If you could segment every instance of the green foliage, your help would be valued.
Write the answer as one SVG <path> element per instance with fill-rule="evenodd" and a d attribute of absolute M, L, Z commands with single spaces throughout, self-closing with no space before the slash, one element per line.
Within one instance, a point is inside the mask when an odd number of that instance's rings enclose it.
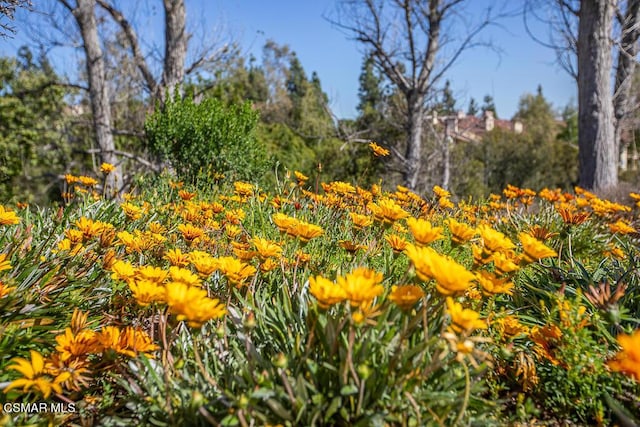
<path fill-rule="evenodd" d="M 267 167 L 263 143 L 255 139 L 255 128 L 259 114 L 248 104 L 226 106 L 218 99 L 208 98 L 199 103 L 194 102 L 191 96 L 181 99 L 176 96 L 167 101 L 165 105 L 157 110 L 146 119 L 145 126 L 148 145 L 152 152 L 171 165 L 181 179 L 193 182 L 201 175 L 213 172 L 227 174 L 234 179 L 240 179 L 256 181 L 261 179 Z"/>
<path fill-rule="evenodd" d="M 570 189 L 575 185 L 577 178 L 577 145 L 574 115 L 570 109 L 566 109 L 564 123 L 557 122 L 553 109 L 539 89 L 536 95 L 526 94 L 521 98 L 519 108 L 514 118 L 523 124 L 523 133 L 518 133 L 497 127 L 487 133 L 478 144 L 461 144 L 453 149 L 453 170 L 457 171 L 453 176 L 453 187 L 456 194 L 478 197 L 499 192 L 509 184 L 533 189 L 552 188 Z"/>
<path fill-rule="evenodd" d="M 64 171 L 63 165 L 70 152 L 63 135 L 65 121 L 62 114 L 66 107 L 63 90 L 51 84 L 57 79 L 45 57 L 35 61 L 30 51 L 22 49 L 19 58 L 0 58 L 0 201 L 44 202 L 59 197 L 56 175 Z"/>

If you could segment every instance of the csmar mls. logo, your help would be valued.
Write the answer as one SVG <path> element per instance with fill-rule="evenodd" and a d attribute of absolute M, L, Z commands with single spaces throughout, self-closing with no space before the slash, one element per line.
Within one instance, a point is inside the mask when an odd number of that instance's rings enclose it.
<path fill-rule="evenodd" d="M 21 403 L 4 403 L 2 407 L 4 413 L 41 413 L 48 412 L 55 413 L 76 412 L 75 403 L 47 402 Z"/>

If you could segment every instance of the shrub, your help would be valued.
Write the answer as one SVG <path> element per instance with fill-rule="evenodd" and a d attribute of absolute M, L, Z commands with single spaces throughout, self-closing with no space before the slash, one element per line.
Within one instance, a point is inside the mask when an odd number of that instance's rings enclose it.
<path fill-rule="evenodd" d="M 145 125 L 148 148 L 163 161 L 168 162 L 180 179 L 194 182 L 198 177 L 205 176 L 213 172 L 229 175 L 231 179 L 255 180 L 263 175 L 267 167 L 266 157 L 264 147 L 256 140 L 254 132 L 258 119 L 258 112 L 252 109 L 249 103 L 226 106 L 218 99 L 208 98 L 199 103 L 195 102 L 191 95 L 181 99 L 176 95 L 147 118 Z"/>

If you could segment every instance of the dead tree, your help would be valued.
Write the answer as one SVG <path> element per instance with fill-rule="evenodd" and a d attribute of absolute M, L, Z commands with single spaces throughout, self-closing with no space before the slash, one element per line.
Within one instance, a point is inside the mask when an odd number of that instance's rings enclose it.
<path fill-rule="evenodd" d="M 469 1 L 461 0 L 343 0 L 340 4 L 335 18 L 329 19 L 333 24 L 362 45 L 371 56 L 375 65 L 402 94 L 405 102 L 405 126 L 407 138 L 404 154 L 394 151 L 402 165 L 404 185 L 413 190 L 417 189 L 423 165 L 422 150 L 424 121 L 428 111 L 428 102 L 440 80 L 465 51 L 474 47 L 488 44 L 478 39 L 479 34 L 497 19 L 492 8 L 487 8 L 479 19 L 472 22 L 464 18 L 464 10 Z M 447 31 L 459 24 L 456 34 Z"/>

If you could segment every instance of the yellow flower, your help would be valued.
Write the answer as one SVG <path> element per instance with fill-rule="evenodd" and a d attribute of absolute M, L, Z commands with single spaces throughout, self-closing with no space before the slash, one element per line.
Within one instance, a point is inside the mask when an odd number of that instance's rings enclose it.
<path fill-rule="evenodd" d="M 63 374 L 59 375 L 52 379 L 45 367 L 44 359 L 41 354 L 36 351 L 30 350 L 31 360 L 18 357 L 12 359 L 13 365 L 8 366 L 8 369 L 17 371 L 22 374 L 24 378 L 20 378 L 13 381 L 4 389 L 5 393 L 15 388 L 22 387 L 22 391 L 25 393 L 32 389 L 41 393 L 46 400 L 49 397 L 52 391 L 58 393 L 62 393 L 61 383 L 69 376 Z"/>
<path fill-rule="evenodd" d="M 345 250 L 350 253 L 354 253 L 358 251 L 359 250 L 366 250 L 368 246 L 357 244 L 356 244 L 350 240 L 338 240 L 338 245 Z"/>
<path fill-rule="evenodd" d="M 482 238 L 484 243 L 484 247 L 487 252 L 495 252 L 506 251 L 515 248 L 515 246 L 511 240 L 502 233 L 496 230 L 485 224 L 478 226 L 478 230 Z"/>
<path fill-rule="evenodd" d="M 384 198 L 375 203 L 372 202 L 367 204 L 367 208 L 371 211 L 376 220 L 388 224 L 393 223 L 393 222 L 407 217 L 410 215 L 404 209 L 393 200 L 388 198 Z"/>
<path fill-rule="evenodd" d="M 209 253 L 197 250 L 195 250 L 188 254 L 188 258 L 194 266 L 200 275 L 201 274 L 204 278 L 210 275 L 218 269 L 218 260 L 214 257 L 209 254 Z"/>
<path fill-rule="evenodd" d="M 164 258 L 168 260 L 171 265 L 174 266 L 183 267 L 189 264 L 189 258 L 188 254 L 182 253 L 181 249 L 177 248 L 173 249 L 167 251 Z"/>
<path fill-rule="evenodd" d="M 20 219 L 14 211 L 10 209 L 6 209 L 4 206 L 0 205 L 0 225 L 14 225 L 19 223 Z"/>
<path fill-rule="evenodd" d="M 7 260 L 7 254 L 5 253 L 1 254 L 0 255 L 0 272 L 6 270 L 8 270 L 12 268 L 11 264 L 9 260 Z"/>
<path fill-rule="evenodd" d="M 640 381 L 640 330 L 636 330 L 630 335 L 624 334 L 618 335 L 617 340 L 621 348 L 621 349 L 613 360 L 609 361 L 608 365 L 612 370 L 623 373 L 633 378 L 637 381 Z"/>
<path fill-rule="evenodd" d="M 204 231 L 200 228 L 196 227 L 189 223 L 187 224 L 179 224 L 177 228 L 181 233 L 184 239 L 191 243 L 196 239 L 200 238 L 204 235 Z"/>
<path fill-rule="evenodd" d="M 403 310 L 407 311 L 411 309 L 424 295 L 424 291 L 419 286 L 413 285 L 395 286 L 395 285 L 391 287 L 391 292 L 387 298 L 397 305 Z"/>
<path fill-rule="evenodd" d="M 143 212 L 142 208 L 139 207 L 131 203 L 127 202 L 126 202 L 122 204 L 121 203 L 121 207 L 127 217 L 128 218 L 132 220 L 137 220 L 141 218 Z"/>
<path fill-rule="evenodd" d="M 3 298 L 13 291 L 16 288 L 14 287 L 9 287 L 5 284 L 2 282 L 0 282 L 0 299 Z"/>
<path fill-rule="evenodd" d="M 494 252 L 488 259 L 488 261 L 493 261 L 496 270 L 500 273 L 507 274 L 516 271 L 520 268 L 517 263 L 519 261 L 516 259 L 512 259 L 507 253 L 503 252 Z"/>
<path fill-rule="evenodd" d="M 149 358 L 153 355 L 149 353 L 158 349 L 158 346 L 154 344 L 146 332 L 130 327 L 126 327 L 122 332 L 117 326 L 105 326 L 98 335 L 98 339 L 104 350 L 112 350 L 117 353 L 132 357 L 136 357 L 138 353 L 142 353 Z"/>
<path fill-rule="evenodd" d="M 55 348 L 63 362 L 72 359 L 84 358 L 86 356 L 91 353 L 98 353 L 102 351 L 98 341 L 97 335 L 94 331 L 87 329 L 83 329 L 74 334 L 71 328 L 66 328 L 64 334 L 58 335 L 55 338 L 57 344 Z"/>
<path fill-rule="evenodd" d="M 609 224 L 609 228 L 612 234 L 613 233 L 624 234 L 628 234 L 637 233 L 636 229 L 631 226 L 630 226 L 628 222 L 621 220 L 619 220 L 612 224 Z"/>
<path fill-rule="evenodd" d="M 501 335 L 509 337 L 513 337 L 522 334 L 526 334 L 529 332 L 529 328 L 521 323 L 520 322 L 517 317 L 508 315 L 495 321 L 495 326 L 496 324 L 498 330 Z"/>
<path fill-rule="evenodd" d="M 435 279 L 437 291 L 446 296 L 463 291 L 470 287 L 472 283 L 475 279 L 475 275 L 469 271 L 464 267 L 449 257 L 441 255 L 433 249 L 429 247 L 420 247 L 410 244 L 406 248 L 405 252 L 414 265 L 417 276 L 424 281 Z"/>
<path fill-rule="evenodd" d="M 385 157 L 389 155 L 390 154 L 389 150 L 386 149 L 382 147 L 373 141 L 369 143 L 369 146 L 373 153 L 375 157 Z"/>
<path fill-rule="evenodd" d="M 162 268 L 146 265 L 138 268 L 135 275 L 136 279 L 148 280 L 157 284 L 162 284 L 168 276 L 168 272 Z"/>
<path fill-rule="evenodd" d="M 170 277 L 173 282 L 178 282 L 182 283 L 186 285 L 197 287 L 201 286 L 201 281 L 199 277 L 187 269 L 175 266 L 171 266 L 169 269 L 169 273 Z"/>
<path fill-rule="evenodd" d="M 459 222 L 453 218 L 449 218 L 444 221 L 447 224 L 452 235 L 451 239 L 453 243 L 459 245 L 464 243 L 470 240 L 474 237 L 477 232 L 474 228 L 464 223 Z"/>
<path fill-rule="evenodd" d="M 438 201 L 439 206 L 444 209 L 451 209 L 455 207 L 454 203 L 448 198 L 446 197 L 440 197 Z"/>
<path fill-rule="evenodd" d="M 112 264 L 111 269 L 112 273 L 111 278 L 114 280 L 120 280 L 125 281 L 134 277 L 136 273 L 136 269 L 132 264 L 127 261 L 117 260 Z"/>
<path fill-rule="evenodd" d="M 146 279 L 140 279 L 138 280 L 132 280 L 128 281 L 128 285 L 134 297 L 139 305 L 143 306 L 143 307 L 155 302 L 163 302 L 164 300 L 166 291 L 164 287 L 157 282 Z"/>
<path fill-rule="evenodd" d="M 449 198 L 451 195 L 451 193 L 443 188 L 437 185 L 433 187 L 433 191 L 436 196 L 440 198 Z"/>
<path fill-rule="evenodd" d="M 234 182 L 234 184 L 235 194 L 242 197 L 248 197 L 252 195 L 254 191 L 254 186 L 251 184 L 246 182 L 236 181 L 238 182 Z"/>
<path fill-rule="evenodd" d="M 299 221 L 288 229 L 288 233 L 298 238 L 304 243 L 308 242 L 310 239 L 321 236 L 324 232 L 322 228 L 319 226 L 301 221 Z"/>
<path fill-rule="evenodd" d="M 385 236 L 385 239 L 389 244 L 395 253 L 400 253 L 405 250 L 408 244 L 406 240 L 399 236 L 394 234 L 390 234 Z"/>
<path fill-rule="evenodd" d="M 537 355 L 543 357 L 556 366 L 560 364 L 560 360 L 557 359 L 554 354 L 554 349 L 558 343 L 563 334 L 559 327 L 552 324 L 541 327 L 533 327 L 530 333 L 530 337 L 536 345 L 534 349 Z"/>
<path fill-rule="evenodd" d="M 238 287 L 244 284 L 247 279 L 256 274 L 256 268 L 233 257 L 222 257 L 218 259 L 218 267 L 221 273 L 223 273 L 231 283 Z"/>
<path fill-rule="evenodd" d="M 447 297 L 446 300 L 447 310 L 452 322 L 450 327 L 455 332 L 459 334 L 463 333 L 467 334 L 476 329 L 486 329 L 487 327 L 486 322 L 480 318 L 480 314 L 478 312 L 468 309 L 463 308 L 461 304 L 454 301 L 451 297 Z"/>
<path fill-rule="evenodd" d="M 489 272 L 485 271 L 480 271 L 476 277 L 478 282 L 482 288 L 484 294 L 488 296 L 501 293 L 512 295 L 512 290 L 515 285 L 506 278 L 501 279 L 497 277 L 493 274 Z"/>
<path fill-rule="evenodd" d="M 273 270 L 279 266 L 279 264 L 272 258 L 268 258 L 261 263 L 259 267 L 262 272 L 266 273 Z"/>
<path fill-rule="evenodd" d="M 309 178 L 302 173 L 298 171 L 294 171 L 294 174 L 298 182 L 298 185 L 301 186 L 305 184 L 305 183 Z"/>
<path fill-rule="evenodd" d="M 187 321 L 191 327 L 199 327 L 206 322 L 210 320 L 220 318 L 226 314 L 226 309 L 218 299 L 208 298 L 207 293 L 205 290 L 187 285 L 179 282 L 172 282 L 166 285 L 167 290 L 166 299 L 170 312 L 176 315 L 178 321 Z"/>
<path fill-rule="evenodd" d="M 349 212 L 349 215 L 352 221 L 353 225 L 354 228 L 359 230 L 369 226 L 373 223 L 373 221 L 370 216 L 351 212 Z"/>
<path fill-rule="evenodd" d="M 418 245 L 426 245 L 443 237 L 442 232 L 442 227 L 433 227 L 431 223 L 423 219 L 418 219 L 411 217 L 407 219 L 407 224 Z"/>
<path fill-rule="evenodd" d="M 92 187 L 98 184 L 97 180 L 91 177 L 85 176 L 80 176 L 78 177 L 77 178 L 77 182 L 87 187 Z"/>
<path fill-rule="evenodd" d="M 383 274 L 365 267 L 359 267 L 345 276 L 337 278 L 337 285 L 341 287 L 345 292 L 346 297 L 354 307 L 366 302 L 370 301 L 384 292 L 384 288 L 380 284 L 383 279 Z"/>
<path fill-rule="evenodd" d="M 189 201 L 193 199 L 197 194 L 194 192 L 190 192 L 186 190 L 179 190 L 178 193 L 179 198 L 185 201 Z"/>
<path fill-rule="evenodd" d="M 100 169 L 101 172 L 108 175 L 109 174 L 115 170 L 115 166 L 112 164 L 104 162 L 104 163 L 101 164 Z"/>
<path fill-rule="evenodd" d="M 281 246 L 269 240 L 259 237 L 254 237 L 252 241 L 257 251 L 261 258 L 265 259 L 271 257 L 280 256 L 283 250 Z"/>
<path fill-rule="evenodd" d="M 297 219 L 278 212 L 274 214 L 272 218 L 274 222 L 281 232 L 287 233 L 290 228 L 298 223 Z"/>
<path fill-rule="evenodd" d="M 321 276 L 314 277 L 309 277 L 310 293 L 317 299 L 319 307 L 326 309 L 332 305 L 339 303 L 345 300 L 347 296 L 345 291 L 342 287 L 331 281 Z"/>
<path fill-rule="evenodd" d="M 523 257 L 524 261 L 529 262 L 534 262 L 542 258 L 555 257 L 557 256 L 557 252 L 554 250 L 548 247 L 538 240 L 532 236 L 527 233 L 522 232 L 518 235 L 523 247 Z"/>

